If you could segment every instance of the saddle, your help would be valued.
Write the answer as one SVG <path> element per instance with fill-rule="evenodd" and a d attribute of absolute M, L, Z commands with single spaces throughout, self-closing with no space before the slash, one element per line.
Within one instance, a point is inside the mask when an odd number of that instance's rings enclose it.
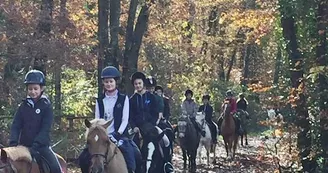
<path fill-rule="evenodd" d="M 37 163 L 38 167 L 39 167 L 40 173 L 51 173 L 50 166 L 48 162 L 44 157 L 39 154 L 38 154 L 33 158 L 33 162 Z M 58 160 L 58 157 L 57 158 Z"/>

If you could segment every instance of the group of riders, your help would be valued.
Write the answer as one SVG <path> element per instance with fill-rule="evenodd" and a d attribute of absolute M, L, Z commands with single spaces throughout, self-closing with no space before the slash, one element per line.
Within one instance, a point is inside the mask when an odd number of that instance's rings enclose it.
<path fill-rule="evenodd" d="M 111 65 L 102 70 L 101 77 L 104 90 L 102 97 L 96 100 L 95 118 L 109 120 L 113 120 L 113 122 L 108 128 L 108 136 L 111 140 L 122 141 L 118 146 L 124 157 L 129 173 L 135 172 L 139 165 L 137 163 L 138 159 L 143 159 L 140 150 L 141 144 L 139 135 L 135 135 L 131 140 L 131 134 L 141 134 L 141 136 L 147 136 L 154 126 L 159 134 L 167 130 L 174 131 L 169 121 L 170 115 L 169 99 L 164 94 L 163 88 L 157 84 L 156 79 L 152 77 L 146 77 L 144 73 L 140 72 L 134 73 L 131 77 L 131 82 L 136 92 L 130 97 L 120 92 L 117 88 L 121 76 L 119 70 Z M 51 103 L 48 98 L 44 95 L 45 85 L 45 76 L 40 70 L 31 70 L 26 74 L 24 83 L 26 84 L 27 93 L 27 97 L 20 105 L 15 115 L 10 134 L 10 146 L 22 145 L 28 147 L 32 157 L 40 155 L 46 160 L 52 173 L 58 173 L 62 172 L 58 161 L 54 153 L 50 147 L 50 132 L 54 117 Z M 203 112 L 205 115 L 205 119 L 211 130 L 212 142 L 217 143 L 217 134 L 220 133 L 213 121 L 213 109 L 209 102 L 211 97 L 206 93 L 202 98 L 204 104 L 199 107 L 193 99 L 193 92 L 188 89 L 185 93 L 186 98 L 182 104 L 182 113 L 188 115 L 199 133 L 205 137 L 205 132 L 195 120 L 196 112 Z M 174 170 L 172 165 L 173 141 L 172 136 L 164 135 L 162 139 L 164 144 L 162 147 L 163 151 L 164 169 L 168 172 Z M 238 100 L 235 99 L 231 90 L 226 91 L 226 100 L 232 105 L 231 114 L 235 114 L 239 110 L 246 112 L 248 103 L 243 94 L 240 94 Z M 79 164 L 83 173 L 89 173 L 91 156 L 86 145 L 79 158 Z M 241 134 L 240 120 L 236 117 L 237 131 Z M 221 117 L 218 124 L 220 126 Z"/>

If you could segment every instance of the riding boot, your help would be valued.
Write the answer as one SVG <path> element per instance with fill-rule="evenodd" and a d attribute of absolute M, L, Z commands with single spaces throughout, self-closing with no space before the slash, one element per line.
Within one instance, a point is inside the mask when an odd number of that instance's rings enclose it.
<path fill-rule="evenodd" d="M 243 133 L 241 126 L 240 120 L 237 118 L 235 118 L 236 126 L 236 131 L 238 135 L 242 135 Z"/>
<path fill-rule="evenodd" d="M 81 168 L 81 172 L 84 173 L 89 173 L 90 159 L 90 155 L 88 151 L 88 148 L 87 148 L 83 149 L 83 150 L 78 159 L 80 168 Z"/>

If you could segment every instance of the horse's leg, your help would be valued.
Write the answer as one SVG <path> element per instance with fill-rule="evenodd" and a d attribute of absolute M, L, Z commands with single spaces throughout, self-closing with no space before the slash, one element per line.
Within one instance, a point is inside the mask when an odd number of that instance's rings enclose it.
<path fill-rule="evenodd" d="M 186 150 L 182 149 L 183 154 L 184 168 L 185 170 L 187 167 L 187 155 Z"/>
<path fill-rule="evenodd" d="M 248 144 L 247 131 L 245 129 L 245 138 L 246 142 L 245 145 L 249 145 Z"/>
<path fill-rule="evenodd" d="M 198 158 L 199 164 L 200 166 L 202 162 L 202 153 L 201 155 L 202 148 L 202 144 L 201 142 L 197 150 L 198 154 Z M 197 160 L 197 159 L 196 158 L 196 160 Z"/>
<path fill-rule="evenodd" d="M 207 166 L 209 166 L 210 161 L 210 157 L 209 159 L 211 144 L 210 146 L 206 148 L 207 156 Z"/>
<path fill-rule="evenodd" d="M 224 143 L 227 155 L 227 158 L 229 153 L 228 148 L 228 143 L 227 138 L 223 137 L 224 139 Z"/>
<path fill-rule="evenodd" d="M 236 157 L 235 156 L 235 152 L 238 144 L 238 135 L 236 135 L 234 136 L 233 147 L 232 158 Z"/>
<path fill-rule="evenodd" d="M 216 164 L 216 144 L 213 144 L 213 151 L 214 155 L 213 164 Z"/>
<path fill-rule="evenodd" d="M 240 135 L 241 139 L 241 146 L 245 146 L 243 144 L 243 140 L 244 134 L 242 134 Z"/>
<path fill-rule="evenodd" d="M 197 149 L 196 149 L 192 151 L 191 154 L 191 160 L 190 158 L 191 162 L 191 172 L 194 173 L 196 172 L 196 159 Z"/>

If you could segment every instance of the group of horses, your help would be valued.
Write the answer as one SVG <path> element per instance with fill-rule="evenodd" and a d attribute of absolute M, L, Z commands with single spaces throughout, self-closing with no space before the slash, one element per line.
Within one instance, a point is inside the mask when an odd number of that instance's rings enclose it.
<path fill-rule="evenodd" d="M 206 149 L 207 163 L 208 166 L 210 163 L 210 153 L 214 153 L 213 159 L 213 163 L 216 163 L 216 144 L 212 142 L 211 132 L 209 126 L 205 120 L 205 114 L 202 112 L 198 112 L 196 116 L 196 121 L 201 127 L 205 132 L 205 136 L 201 136 L 197 131 L 195 127 L 192 123 L 189 116 L 185 115 L 181 116 L 178 122 L 178 142 L 182 150 L 184 163 L 184 169 L 187 169 L 187 164 L 190 172 L 196 172 L 196 162 L 197 150 L 198 152 L 198 156 L 199 164 L 201 164 L 202 157 L 202 151 L 203 147 Z M 221 115 L 223 119 L 219 130 L 221 135 L 222 135 L 227 155 L 227 160 L 233 160 L 234 158 L 238 143 L 239 135 L 237 132 L 235 118 L 231 113 L 231 105 L 229 102 L 225 102 L 223 108 L 222 114 Z M 243 129 L 243 133 L 241 135 L 241 145 L 243 146 L 243 142 L 245 138 L 245 144 L 248 145 L 246 128 L 245 119 L 246 115 L 240 115 L 241 120 Z M 242 110 L 239 114 L 245 114 Z"/>
<path fill-rule="evenodd" d="M 109 139 L 107 133 L 107 127 L 113 122 L 100 119 L 95 119 L 91 121 L 85 120 L 86 131 L 85 135 L 91 157 L 90 173 L 127 173 L 128 172 L 124 158 L 118 146 Z M 199 160 L 201 160 L 201 151 L 203 146 L 206 148 L 207 162 L 209 166 L 210 160 L 210 152 L 214 152 L 214 158 L 213 162 L 216 162 L 216 157 L 215 153 L 216 145 L 212 142 L 210 129 L 206 122 L 204 113 L 200 112 L 196 115 L 196 120 L 206 132 L 204 137 L 199 134 L 191 121 L 189 116 L 186 115 L 182 115 L 179 120 L 177 130 L 178 134 L 175 140 L 180 146 L 183 152 L 184 170 L 188 168 L 190 172 L 196 172 L 196 159 L 197 151 L 198 149 Z M 33 161 L 27 148 L 22 146 L 16 147 L 1 148 L 0 173 L 34 173 L 49 172 L 49 168 L 45 164 L 41 167 Z M 164 166 L 165 162 L 163 156 L 163 143 L 162 139 L 164 135 L 167 135 L 167 130 L 162 132 L 147 136 L 142 136 L 141 154 L 142 160 L 136 164 L 141 168 L 135 171 L 137 173 L 166 173 Z M 236 126 L 234 118 L 230 113 L 231 104 L 225 102 L 222 114 L 223 119 L 220 130 L 224 143 L 228 159 L 232 159 L 234 158 L 239 136 L 237 135 L 235 126 Z M 61 165 L 63 173 L 67 173 L 67 165 L 65 161 L 61 156 L 57 155 L 59 161 Z M 155 128 L 153 131 L 157 131 Z"/>

